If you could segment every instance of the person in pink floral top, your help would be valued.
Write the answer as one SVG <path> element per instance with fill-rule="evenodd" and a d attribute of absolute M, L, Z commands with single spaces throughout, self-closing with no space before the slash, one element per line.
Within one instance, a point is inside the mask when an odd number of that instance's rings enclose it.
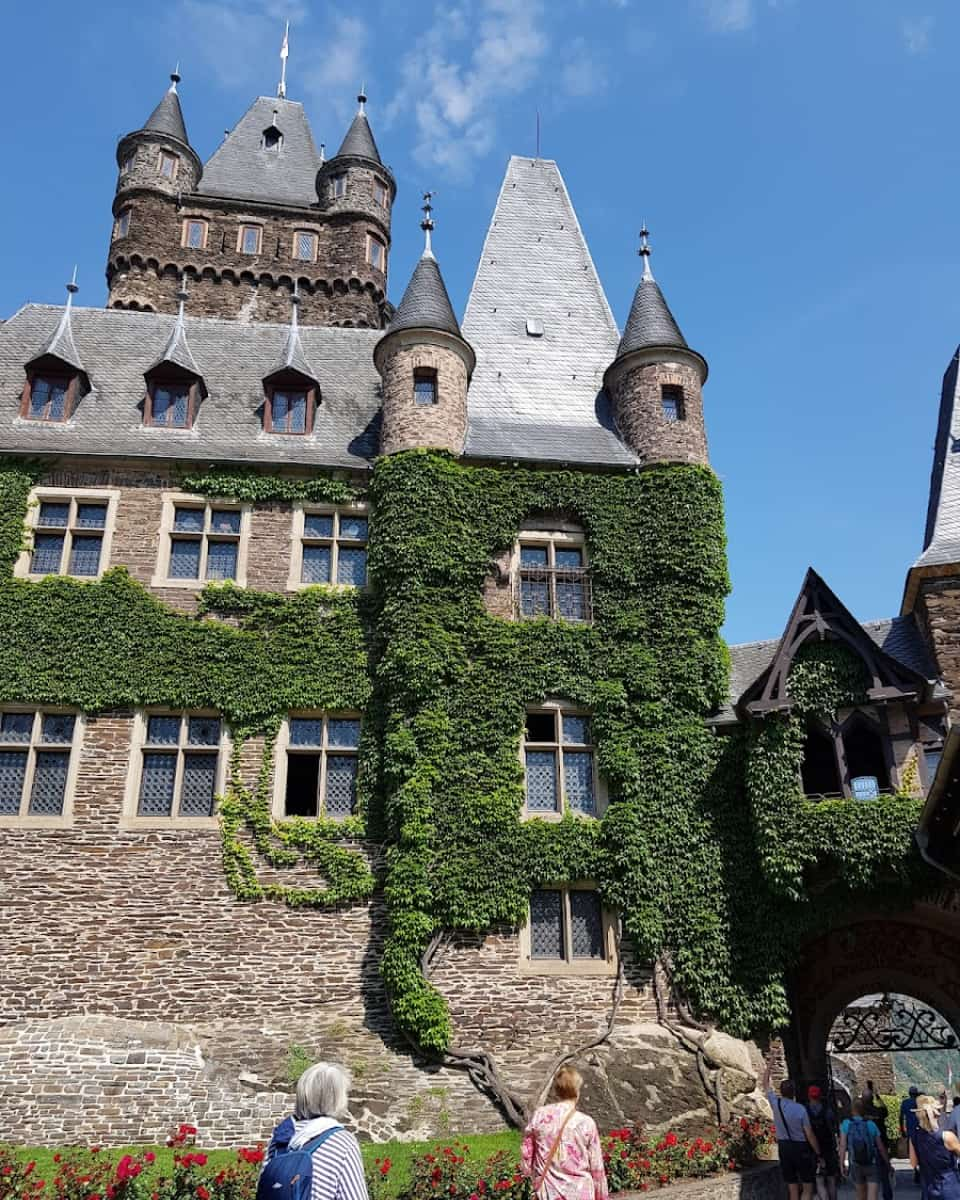
<path fill-rule="evenodd" d="M 537 1109 L 525 1129 L 521 1153 L 521 1171 L 531 1179 L 537 1200 L 608 1200 L 608 1188 L 598 1131 L 594 1119 L 576 1110 L 583 1078 L 573 1067 L 561 1067 L 554 1078 L 552 1088 L 556 1101 Z"/>

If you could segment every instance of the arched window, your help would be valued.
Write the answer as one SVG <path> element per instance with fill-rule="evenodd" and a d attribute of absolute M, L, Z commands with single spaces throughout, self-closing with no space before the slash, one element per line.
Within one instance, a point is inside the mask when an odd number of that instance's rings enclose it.
<path fill-rule="evenodd" d="M 834 739 L 820 727 L 811 725 L 808 729 L 804 747 L 801 774 L 803 789 L 806 796 L 842 796 L 842 789 Z"/>

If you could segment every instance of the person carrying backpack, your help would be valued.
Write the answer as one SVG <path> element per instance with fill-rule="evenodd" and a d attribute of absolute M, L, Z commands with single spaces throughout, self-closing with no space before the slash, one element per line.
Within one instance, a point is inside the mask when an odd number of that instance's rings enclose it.
<path fill-rule="evenodd" d="M 811 1127 L 820 1149 L 822 1165 L 817 1174 L 817 1194 L 820 1200 L 837 1200 L 837 1188 L 840 1174 L 836 1134 L 836 1117 L 834 1111 L 824 1103 L 822 1089 L 815 1084 L 807 1088 L 807 1109 Z"/>
<path fill-rule="evenodd" d="M 841 1124 L 839 1156 L 841 1172 L 855 1184 L 858 1200 L 878 1200 L 881 1170 L 889 1171 L 890 1162 L 877 1125 L 865 1117 L 865 1106 L 863 1100 L 856 1100 L 852 1106 L 852 1117 Z"/>
<path fill-rule="evenodd" d="M 319 1062 L 307 1069 L 297 1082 L 295 1116 L 285 1118 L 274 1130 L 257 1186 L 256 1200 L 369 1200 L 360 1149 L 355 1136 L 345 1129 L 339 1118 L 347 1114 L 350 1077 L 346 1069 L 334 1063 Z"/>

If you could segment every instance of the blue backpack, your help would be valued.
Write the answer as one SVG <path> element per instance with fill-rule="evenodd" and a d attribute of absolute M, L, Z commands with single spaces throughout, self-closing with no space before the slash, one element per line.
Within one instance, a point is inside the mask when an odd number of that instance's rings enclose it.
<path fill-rule="evenodd" d="M 332 1135 L 342 1130 L 343 1126 L 337 1124 L 293 1151 L 288 1147 L 295 1131 L 294 1121 L 288 1117 L 276 1129 L 271 1140 L 270 1157 L 262 1171 L 257 1184 L 256 1200 L 310 1200 L 312 1185 L 312 1153 Z"/>
<path fill-rule="evenodd" d="M 868 1120 L 862 1118 L 852 1117 L 848 1127 L 848 1137 L 850 1148 L 850 1162 L 863 1166 L 873 1164 L 875 1151 L 874 1140 L 870 1132 Z"/>

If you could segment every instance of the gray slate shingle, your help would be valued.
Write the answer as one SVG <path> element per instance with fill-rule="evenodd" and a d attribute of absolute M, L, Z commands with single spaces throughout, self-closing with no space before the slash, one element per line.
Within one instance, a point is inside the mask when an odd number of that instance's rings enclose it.
<path fill-rule="evenodd" d="M 188 138 L 179 98 L 173 84 L 166 92 L 145 123 L 143 129 L 172 136 L 188 146 Z"/>
<path fill-rule="evenodd" d="M 914 566 L 918 567 L 960 563 L 960 401 L 960 350 L 951 361 L 943 380 L 928 504 L 924 549 Z"/>
<path fill-rule="evenodd" d="M 365 112 L 358 112 L 354 118 L 335 157 L 339 158 L 349 156 L 366 158 L 382 164 L 381 158 Z"/>
<path fill-rule="evenodd" d="M 627 322 L 618 350 L 618 357 L 643 348 L 658 346 L 687 348 L 687 344 L 656 280 L 651 277 L 641 279 L 634 296 Z"/>
<path fill-rule="evenodd" d="M 273 97 L 259 97 L 206 163 L 198 189 L 199 194 L 310 207 L 317 206 L 316 179 L 321 160 L 303 106 L 299 102 Z M 273 124 L 275 110 L 277 127 L 284 137 L 279 150 L 268 150 L 262 144 L 263 132 Z"/>
<path fill-rule="evenodd" d="M 639 461 L 614 433 L 603 388 L 603 374 L 615 357 L 620 336 L 559 170 L 554 161 L 513 157 L 509 163 L 468 301 L 461 329 L 478 356 L 470 391 L 466 453 L 471 456 L 630 466 Z M 525 329 L 528 318 L 542 322 L 543 336 L 531 338 Z"/>
<path fill-rule="evenodd" d="M 177 366 L 199 378 L 202 374 L 192 353 L 186 334 L 185 319 L 178 316 L 166 345 L 158 358 L 148 370 L 153 371 L 165 364 Z"/>
<path fill-rule="evenodd" d="M 389 326 L 389 332 L 412 328 L 422 328 L 438 330 L 460 336 L 460 328 L 453 310 L 437 260 L 430 251 L 426 251 L 419 260 L 408 284 L 396 313 Z"/>
<path fill-rule="evenodd" d="M 192 355 L 208 391 L 192 430 L 154 429 L 141 425 L 145 370 L 163 354 L 176 322 L 175 316 L 114 310 L 73 308 L 72 323 L 76 345 L 90 375 L 91 391 L 83 397 L 70 421 L 62 425 L 26 420 L 18 416 L 25 364 L 44 345 L 61 318 L 62 308 L 29 304 L 0 326 L 0 445 L 12 452 L 155 457 L 168 459 L 306 466 L 364 466 L 376 454 L 379 423 L 379 380 L 371 354 L 381 331 L 308 326 L 299 329 L 299 339 L 322 396 L 312 434 L 304 436 L 265 433 L 262 428 L 263 381 L 285 353 L 290 326 L 186 317 L 185 327 Z"/>

